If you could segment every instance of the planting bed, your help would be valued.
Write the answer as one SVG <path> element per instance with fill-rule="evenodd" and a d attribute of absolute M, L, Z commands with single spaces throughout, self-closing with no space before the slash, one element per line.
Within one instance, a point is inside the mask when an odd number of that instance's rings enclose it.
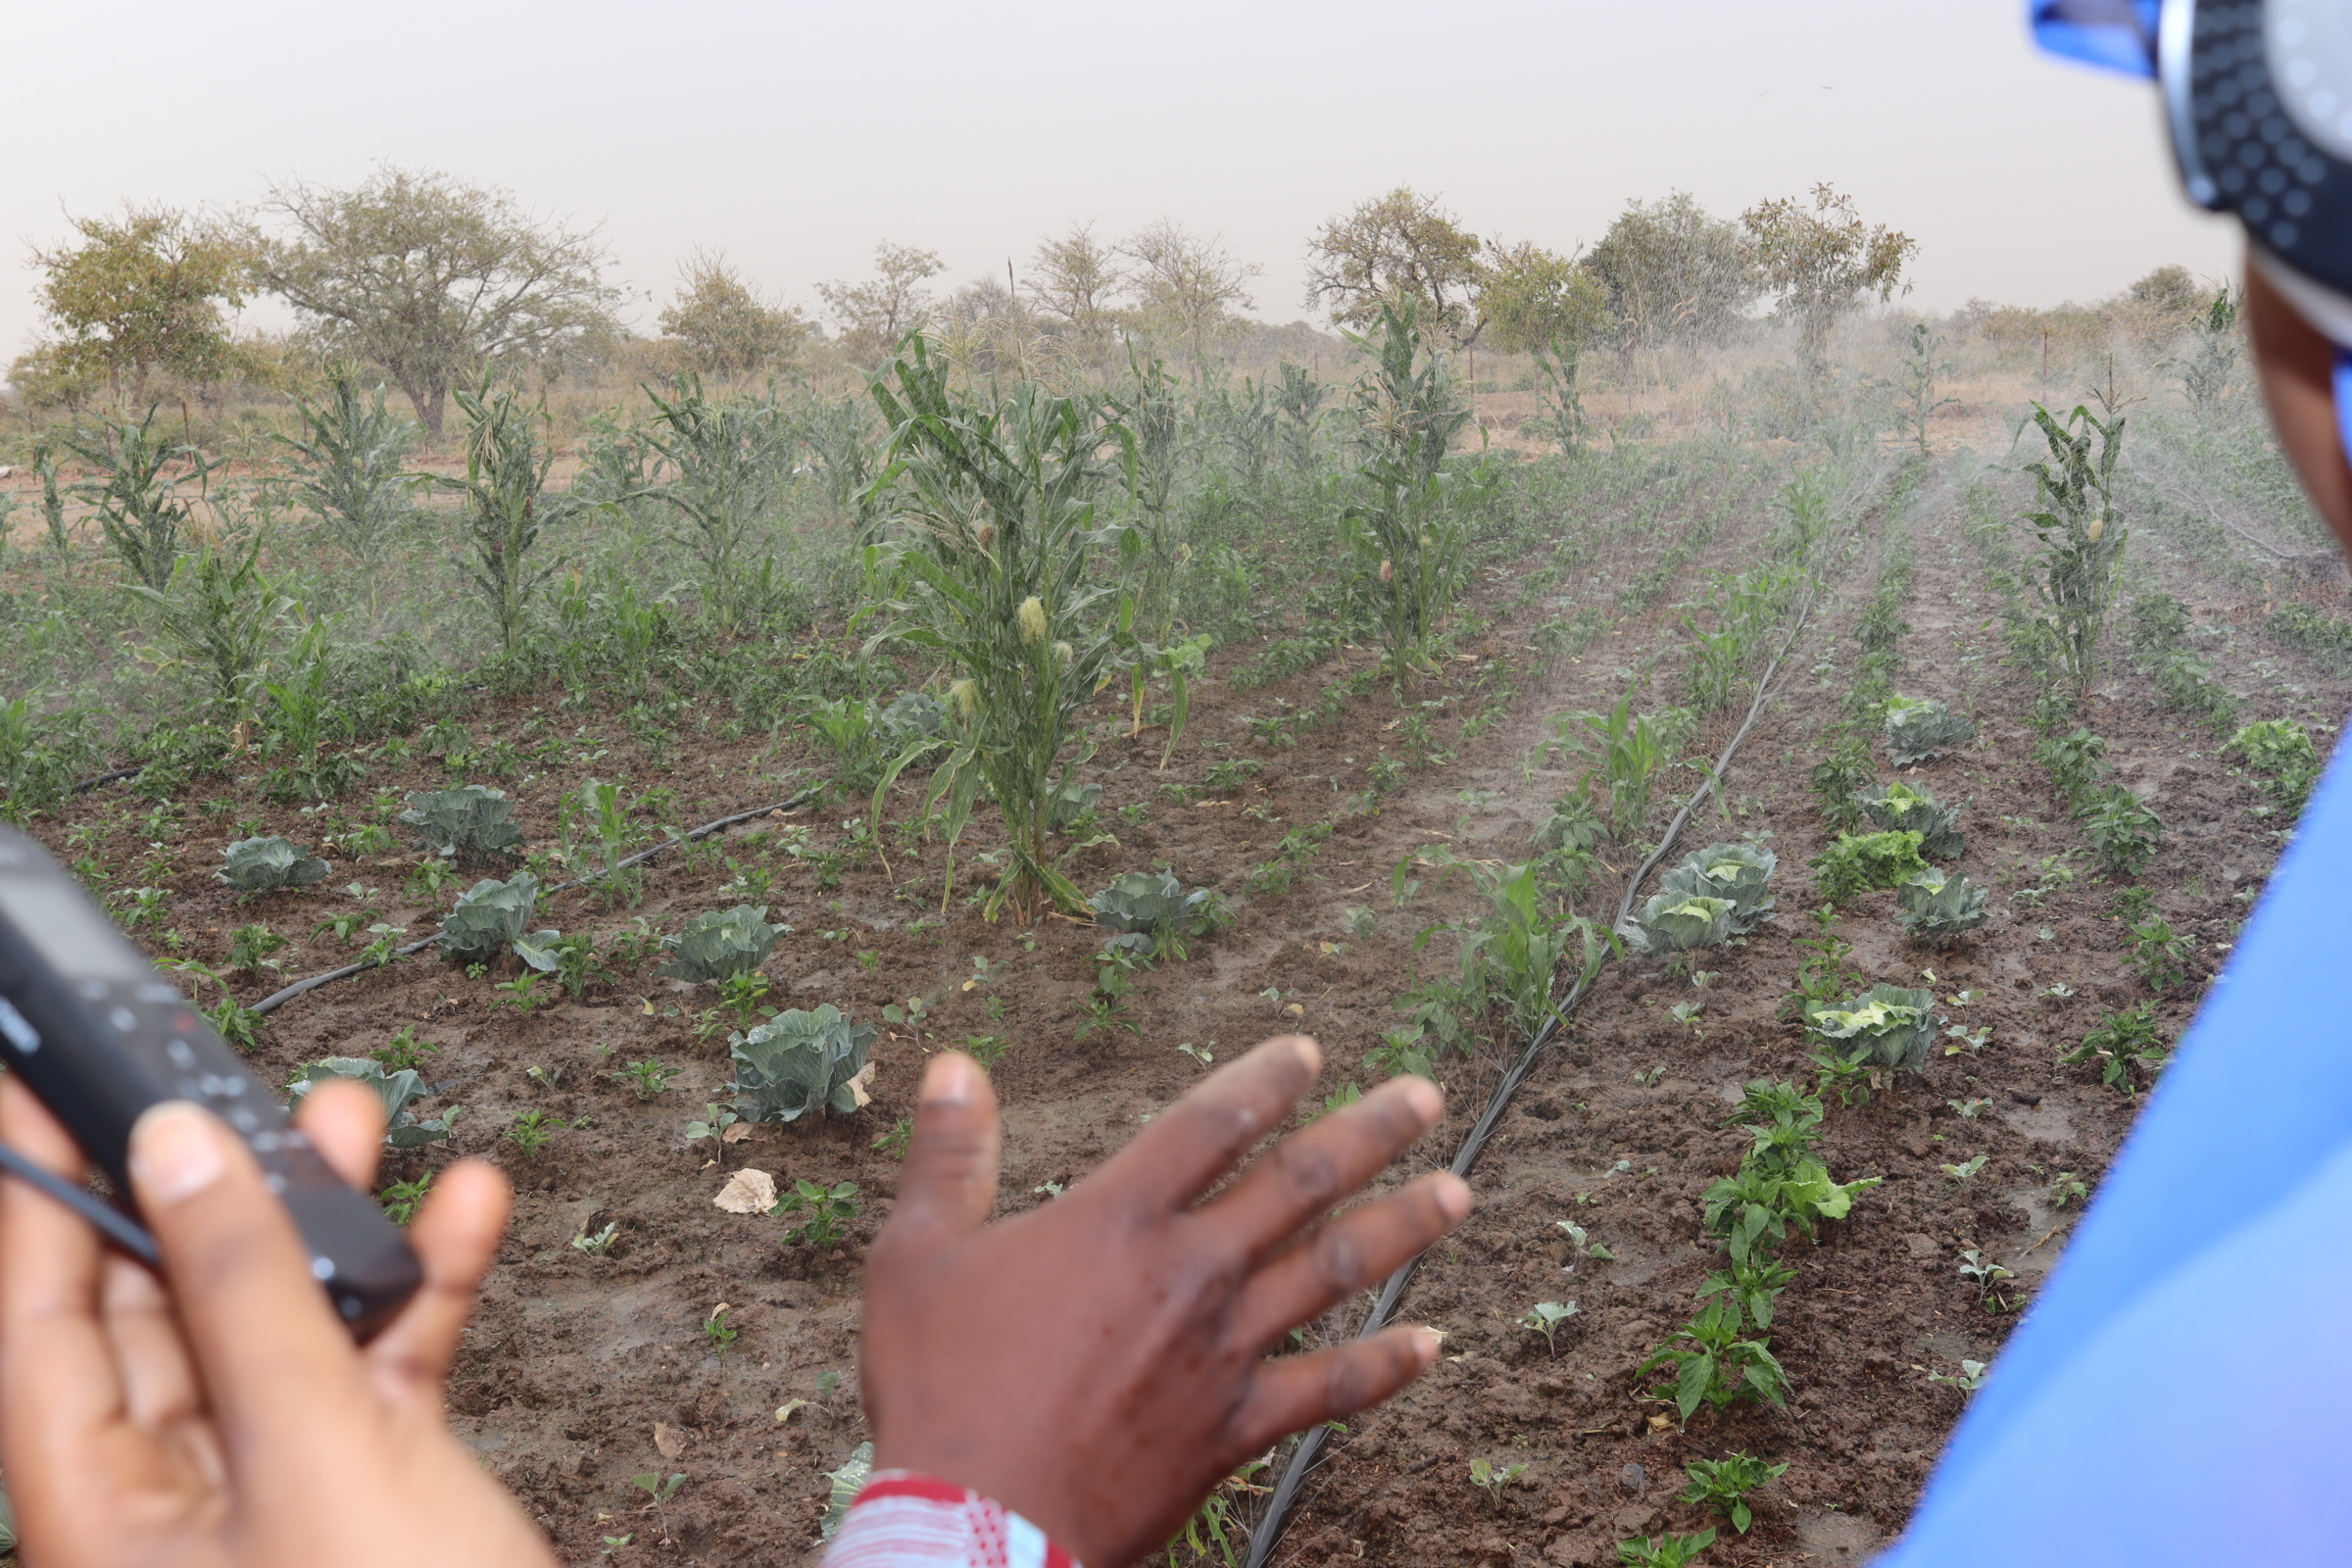
<path fill-rule="evenodd" d="M 1330 1445 L 1271 1560 L 1301 1563 L 1614 1562 L 1616 1541 L 1721 1522 L 1678 1501 L 1685 1461 L 1747 1450 L 1789 1469 L 1756 1494 L 1753 1531 L 1720 1535 L 1709 1562 L 1855 1561 L 1899 1527 L 1965 1396 L 1930 1379 L 1986 1359 L 2057 1257 L 2081 1203 L 2052 1200 L 2061 1170 L 2094 1186 L 2138 1106 L 2088 1067 L 2055 1064 L 2104 1014 L 2145 1002 L 2172 1040 L 2276 857 L 2281 824 L 2211 733 L 2160 710 L 2146 676 L 2121 660 L 2081 715 L 2167 829 L 2141 884 L 2194 948 L 2190 977 L 2155 997 L 2130 965 L 2114 894 L 2033 753 L 2025 685 L 2003 662 L 1999 604 L 1965 522 L 1982 511 L 1938 475 L 1854 489 L 1855 545 L 1825 569 L 1813 619 L 1753 734 L 1680 849 L 1750 835 L 1779 855 L 1779 916 L 1741 944 L 1694 956 L 1707 985 L 1634 955 L 1611 963 L 1528 1079 L 1473 1175 L 1479 1209 L 1422 1267 L 1400 1313 L 1448 1334 L 1434 1373 Z M 503 1004 L 514 957 L 476 979 L 426 955 L 294 998 L 272 1014 L 254 1054 L 265 1076 L 381 1047 L 402 1028 L 430 1043 L 428 1115 L 463 1105 L 452 1143 L 389 1156 L 386 1180 L 415 1180 L 458 1151 L 499 1158 L 517 1185 L 516 1218 L 450 1389 L 455 1423 L 575 1562 L 618 1552 L 717 1565 L 794 1561 L 813 1549 L 833 1469 L 865 1438 L 855 1378 L 860 1255 L 887 1213 L 898 1166 L 890 1145 L 929 1050 L 982 1041 L 1007 1120 L 1001 1210 L 1049 1202 L 1208 1069 L 1279 1028 L 1313 1033 L 1329 1057 L 1322 1093 L 1363 1084 L 1411 976 L 1451 968 L 1447 940 L 1414 941 L 1431 924 L 1479 912 L 1467 878 L 1433 856 L 1517 861 L 1582 766 L 1537 750 L 1555 714 L 1684 702 L 1679 601 L 1705 596 L 1707 573 L 1764 561 L 1790 454 L 1709 449 L 1545 524 L 1485 579 L 1444 669 L 1398 706 L 1367 650 L 1339 646 L 1265 683 L 1262 639 L 1218 650 L 1167 767 L 1164 729 L 1130 738 L 1122 685 L 1092 707 L 1095 842 L 1065 867 L 1083 889 L 1158 864 L 1233 900 L 1232 925 L 1138 977 L 1124 1016 L 1087 1033 L 1102 931 L 1058 916 L 1028 928 L 980 916 L 994 824 L 984 811 L 956 861 L 894 824 L 919 814 L 920 785 L 899 787 L 877 855 L 838 792 L 656 858 L 634 907 L 577 890 L 544 903 L 534 923 L 609 934 L 751 902 L 791 926 L 764 962 L 777 1006 L 836 1005 L 882 1028 L 869 1106 L 716 1144 L 685 1133 L 731 1078 L 725 1036 L 694 1028 L 712 994 L 638 966 L 527 1015 Z M 1831 841 L 1807 782 L 1852 683 L 1856 627 L 1895 530 L 1911 539 L 1898 689 L 1978 716 L 1975 742 L 1902 776 L 1961 808 L 1962 871 L 1993 891 L 1991 923 L 1944 952 L 1905 942 L 1888 892 L 1865 893 L 1832 926 L 1865 982 L 1927 986 L 1975 1046 L 1940 1034 L 1927 1069 L 1827 1112 L 1821 1155 L 1839 1181 L 1882 1176 L 1846 1218 L 1783 1250 L 1797 1270 L 1770 1333 L 1792 1397 L 1677 1419 L 1635 1369 L 1689 1317 L 1718 1254 L 1697 1202 L 1749 1142 L 1723 1120 L 1752 1079 L 1812 1083 L 1805 1033 L 1782 1008 L 1816 931 L 1809 860 Z M 241 1002 L 350 959 L 347 944 L 303 935 L 375 886 L 382 919 L 426 934 L 435 912 L 402 893 L 414 851 L 343 861 L 317 887 L 237 900 L 211 876 L 236 823 L 316 846 L 330 814 L 270 805 L 235 775 L 192 787 L 181 826 L 156 837 L 122 784 L 88 792 L 33 824 L 59 854 L 169 894 L 161 919 L 225 974 L 228 932 L 257 919 L 295 939 L 279 972 L 232 976 Z M 533 848 L 553 845 L 559 801 L 593 776 L 670 788 L 681 827 L 793 797 L 831 765 L 803 727 L 775 746 L 691 729 L 661 759 L 607 714 L 499 698 L 466 717 L 476 745 L 509 740 L 527 760 L 501 778 Z M 790 1245 L 787 1221 L 713 1206 L 728 1173 L 748 1165 L 779 1182 L 856 1183 L 864 1206 L 836 1248 Z M 1439 1060 L 1449 1115 L 1394 1180 L 1446 1162 L 1520 1045 L 1490 1017 L 1477 1054 Z M 2297 652 L 2273 649 L 2270 680 L 2237 687 L 2247 718 L 2342 712 L 2352 688 Z M 368 803 L 463 781 L 427 757 L 383 762 L 335 810 L 354 824 L 387 814 Z M 2205 619 L 2228 625 L 2245 607 L 2177 560 L 2158 578 Z M 1582 909 L 1606 916 L 1634 858 L 1607 848 Z M 616 1075 L 646 1059 L 679 1069 L 665 1092 L 642 1100 Z M 1539 1301 L 1578 1303 L 1552 1345 L 1516 1321 Z M 2014 1272 L 1991 1298 L 1957 1271 L 1966 1249 Z M 528 1155 L 506 1133 L 531 1109 L 566 1124 Z M 1531 603 L 1523 579 L 1565 548 L 1577 564 Z M 1472 1460 L 1527 1468 L 1492 1495 L 1470 1482 Z M 659 1514 L 632 1476 L 688 1478 Z M 1737 716 L 1700 723 L 1690 753 L 1714 757 Z M 1354 1332 L 1360 1302 L 1309 1330 L 1310 1345 Z M 1607 1259 L 1570 1248 L 1559 1221 L 1581 1225 Z M 731 1346 L 706 1331 L 723 1301 Z"/>

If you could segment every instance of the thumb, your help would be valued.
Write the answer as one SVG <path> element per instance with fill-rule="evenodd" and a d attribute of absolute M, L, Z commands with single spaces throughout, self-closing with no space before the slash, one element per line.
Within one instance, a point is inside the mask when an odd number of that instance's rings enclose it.
<path fill-rule="evenodd" d="M 967 1055 L 950 1051 L 934 1057 L 925 1070 L 894 1213 L 876 1245 L 879 1250 L 919 1254 L 954 1244 L 985 1223 L 995 1205 L 1002 1129 L 994 1094 L 983 1070 Z"/>

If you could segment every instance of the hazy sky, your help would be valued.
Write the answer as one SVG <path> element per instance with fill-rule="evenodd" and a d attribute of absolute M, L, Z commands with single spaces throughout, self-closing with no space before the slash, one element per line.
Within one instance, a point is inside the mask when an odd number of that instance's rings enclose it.
<path fill-rule="evenodd" d="M 668 297 L 680 258 L 695 245 L 722 247 L 762 288 L 813 309 L 816 280 L 862 275 L 877 238 L 936 248 L 954 284 L 1024 261 L 1040 236 L 1087 219 L 1111 237 L 1161 215 L 1223 237 L 1237 257 L 1261 264 L 1256 315 L 1283 321 L 1300 316 L 1301 248 L 1319 220 L 1401 182 L 1440 195 L 1474 230 L 1564 249 L 1597 238 L 1624 201 L 1685 186 L 1721 215 L 1829 179 L 1921 242 L 1913 303 L 1943 310 L 1974 296 L 2035 305 L 2105 295 L 2166 261 L 2217 275 L 2234 263 L 2232 231 L 2179 197 L 2149 88 L 2037 59 L 2025 39 L 2019 0 L 1681 0 L 1115 6 L 1066 3 L 845 5 L 413 0 L 395 5 L 113 0 L 109 5 L 14 7 L 9 26 L 9 144 L 0 227 L 13 252 L 62 236 L 61 209 L 100 213 L 125 200 L 230 204 L 254 200 L 273 178 L 352 182 L 379 159 L 437 168 L 514 190 L 533 209 L 603 227 L 642 322 Z M 0 268 L 0 362 L 36 331 L 29 270 Z"/>

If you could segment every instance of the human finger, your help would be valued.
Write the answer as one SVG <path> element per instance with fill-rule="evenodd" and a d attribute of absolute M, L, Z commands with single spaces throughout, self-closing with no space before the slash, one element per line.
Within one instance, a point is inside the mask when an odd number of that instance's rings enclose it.
<path fill-rule="evenodd" d="M 372 1187 L 382 1149 L 386 1119 L 381 1099 L 363 1084 L 345 1079 L 327 1079 L 306 1094 L 293 1118 L 319 1154 L 349 1185 L 364 1191 Z"/>
<path fill-rule="evenodd" d="M 1229 1066 L 1218 1069 L 1154 1120 L 1093 1178 L 1117 1192 L 1170 1208 L 1188 1205 L 1278 1126 L 1314 1079 L 1323 1059 L 1315 1041 L 1298 1034 L 1269 1038 Z"/>
<path fill-rule="evenodd" d="M 1263 1266 L 1246 1285 L 1233 1314 L 1233 1331 L 1241 1343 L 1253 1348 L 1273 1345 L 1292 1328 L 1313 1318 L 1353 1294 L 1381 1280 L 1457 1226 L 1471 1210 L 1471 1189 L 1448 1171 L 1420 1178 L 1397 1193 L 1340 1217 Z"/>
<path fill-rule="evenodd" d="M 1356 1102 L 1322 1117 L 1280 1141 L 1201 1211 L 1201 1217 L 1234 1249 L 1254 1261 L 1284 1246 L 1300 1227 L 1314 1221 L 1368 1182 L 1441 1119 L 1444 1099 L 1434 1082 L 1416 1075 L 1404 1075 L 1382 1085 Z"/>
<path fill-rule="evenodd" d="M 410 1228 L 409 1237 L 422 1266 L 422 1284 L 411 1302 L 367 1348 L 366 1360 L 389 1381 L 388 1392 L 404 1396 L 426 1394 L 437 1412 L 444 1383 L 464 1329 L 474 1308 L 480 1285 L 498 1251 L 512 1207 L 512 1191 L 504 1174 L 486 1161 L 470 1158 L 455 1163 L 439 1175 Z"/>
<path fill-rule="evenodd" d="M 875 1246 L 876 1261 L 927 1252 L 956 1242 L 985 1223 L 995 1204 L 1001 1148 L 1001 1123 L 993 1089 L 975 1060 L 959 1053 L 948 1052 L 934 1056 L 925 1069 L 893 1213 Z"/>
<path fill-rule="evenodd" d="M 210 1113 L 187 1102 L 168 1102 L 149 1108 L 132 1128 L 129 1164 L 132 1185 L 162 1253 L 170 1289 L 213 1406 L 235 1441 L 274 1446 L 314 1427 L 322 1411 L 350 1411 L 360 1404 L 356 1356 L 310 1267 L 309 1255 L 285 1207 L 267 1190 L 258 1164 L 240 1141 Z"/>
<path fill-rule="evenodd" d="M 189 1357 L 184 1340 L 162 1283 L 143 1264 L 116 1255 L 104 1260 L 100 1298 L 100 1320 L 122 1378 L 125 1413 L 133 1423 L 152 1429 L 196 1412 L 202 1405 L 201 1386 Z"/>
<path fill-rule="evenodd" d="M 1434 1332 L 1424 1327 L 1400 1327 L 1331 1349 L 1262 1363 L 1253 1376 L 1250 1393 L 1227 1426 L 1232 1451 L 1240 1456 L 1261 1452 L 1285 1436 L 1324 1421 L 1339 1419 L 1388 1398 L 1412 1381 L 1436 1359 L 1440 1341 Z"/>

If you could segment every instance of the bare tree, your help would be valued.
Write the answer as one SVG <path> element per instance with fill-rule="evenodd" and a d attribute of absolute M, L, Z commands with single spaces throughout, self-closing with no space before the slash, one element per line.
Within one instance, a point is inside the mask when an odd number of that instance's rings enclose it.
<path fill-rule="evenodd" d="M 1385 196 L 1361 203 L 1346 216 L 1329 220 L 1308 246 L 1307 308 L 1327 307 L 1335 324 L 1362 329 L 1379 319 L 1383 303 L 1413 302 L 1421 328 L 1438 332 L 1460 346 L 1475 341 L 1484 322 L 1475 307 L 1485 272 L 1479 240 L 1432 199 L 1401 185 Z"/>
<path fill-rule="evenodd" d="M 816 286 L 842 331 L 844 349 L 858 365 L 877 366 L 890 357 L 905 334 L 928 322 L 933 300 L 922 282 L 945 270 L 936 252 L 882 241 L 875 247 L 875 277 L 857 285 L 836 279 Z"/>
<path fill-rule="evenodd" d="M 1753 257 L 1766 285 L 1780 296 L 1778 312 L 1798 323 L 1801 360 L 1807 374 L 1817 381 L 1827 373 L 1827 342 L 1838 321 L 1873 293 L 1884 303 L 1898 291 L 1909 292 L 1901 274 L 1919 242 L 1885 225 L 1868 226 L 1856 213 L 1851 199 L 1825 182 L 1812 187 L 1810 208 L 1794 197 L 1762 203 L 1741 215 Z"/>
<path fill-rule="evenodd" d="M 339 190 L 299 183 L 273 187 L 262 210 L 280 219 L 290 232 L 274 237 L 254 233 L 257 278 L 304 317 L 329 349 L 379 366 L 407 395 L 427 431 L 439 435 L 450 387 L 490 362 L 552 359 L 616 329 L 612 311 L 618 293 L 601 280 L 610 259 L 594 231 L 577 232 L 526 214 L 508 191 L 470 185 L 443 172 L 385 166 L 356 188 Z"/>
<path fill-rule="evenodd" d="M 1222 247 L 1221 236 L 1198 237 L 1172 220 L 1162 219 L 1125 239 L 1118 250 L 1137 264 L 1132 283 L 1143 323 L 1152 334 L 1185 343 L 1197 382 L 1205 359 L 1230 330 L 1236 312 L 1254 308 L 1245 285 L 1263 270 L 1259 265 L 1239 263 Z"/>
<path fill-rule="evenodd" d="M 1107 355 L 1116 325 L 1115 298 L 1128 280 L 1117 252 L 1095 238 L 1092 223 L 1075 224 L 1062 238 L 1041 240 L 1033 255 L 1024 290 L 1034 307 L 1058 323 L 1058 329 L 1081 359 L 1098 364 Z"/>
<path fill-rule="evenodd" d="M 694 368 L 706 374 L 741 375 L 789 367 L 796 362 L 809 326 L 798 311 L 763 300 L 721 252 L 696 249 L 681 269 L 681 285 L 674 300 L 657 318 L 662 333 L 681 342 Z"/>

